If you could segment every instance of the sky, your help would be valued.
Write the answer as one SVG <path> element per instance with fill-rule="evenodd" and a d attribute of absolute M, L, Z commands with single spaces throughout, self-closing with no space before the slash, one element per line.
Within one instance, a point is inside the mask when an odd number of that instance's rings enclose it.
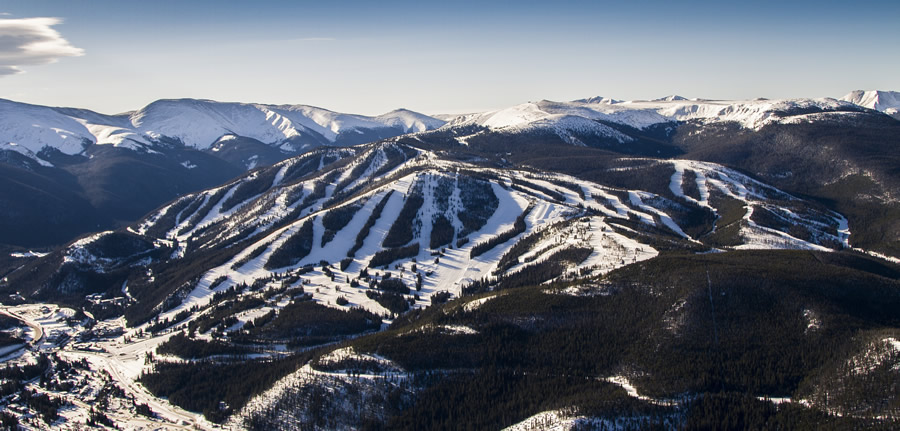
<path fill-rule="evenodd" d="M 402 107 L 429 114 L 487 111 L 541 99 L 568 100 L 597 96 L 627 100 L 650 99 L 673 94 L 716 99 L 839 97 L 855 89 L 900 90 L 900 1 L 755 1 L 751 2 L 675 1 L 468 1 L 434 3 L 422 1 L 242 1 L 0 0 L 0 98 L 43 105 L 81 107 L 109 114 L 134 110 L 162 98 L 203 98 L 224 101 L 313 105 L 337 111 L 374 115 Z"/>

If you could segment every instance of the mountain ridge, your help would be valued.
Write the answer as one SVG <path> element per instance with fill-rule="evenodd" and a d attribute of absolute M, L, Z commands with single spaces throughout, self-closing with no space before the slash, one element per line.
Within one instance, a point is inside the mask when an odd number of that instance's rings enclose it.
<path fill-rule="evenodd" d="M 0 128 L 0 142 L 16 143 L 36 153 L 48 146 L 69 155 L 81 154 L 87 146 L 109 144 L 137 150 L 152 151 L 154 143 L 166 139 L 178 141 L 183 145 L 199 149 L 208 149 L 217 139 L 229 134 L 248 137 L 276 146 L 285 144 L 294 138 L 310 135 L 328 143 L 339 145 L 340 135 L 370 129 L 397 129 L 396 134 L 428 130 L 443 125 L 442 121 L 404 109 L 398 109 L 374 117 L 352 114 L 345 114 L 307 105 L 274 105 L 234 102 L 221 102 L 205 99 L 159 99 L 140 109 L 116 115 L 108 115 L 77 108 L 55 108 L 0 99 L 0 113 L 4 113 Z"/>
<path fill-rule="evenodd" d="M 900 406 L 896 393 L 900 356 L 900 250 L 897 155 L 900 123 L 879 111 L 832 99 L 727 103 L 669 98 L 662 101 L 535 102 L 492 113 L 467 115 L 433 130 L 383 137 L 360 145 L 332 146 L 323 134 L 290 122 L 290 108 L 270 110 L 273 121 L 323 144 L 289 157 L 279 147 L 302 144 L 297 138 L 275 146 L 233 130 L 259 121 L 244 117 L 245 105 L 222 110 L 215 102 L 196 101 L 207 127 L 194 135 L 212 137 L 225 130 L 205 151 L 163 134 L 149 146 L 94 145 L 77 155 L 11 146 L 0 154 L 0 178 L 11 183 L 29 176 L 37 184 L 61 178 L 44 188 L 116 208 L 115 194 L 128 191 L 135 176 L 153 192 L 163 179 L 205 177 L 212 183 L 190 192 L 170 184 L 163 205 L 111 228 L 98 228 L 45 254 L 18 249 L 0 259 L 0 297 L 18 316 L 47 335 L 34 346 L 56 355 L 26 350 L 13 379 L 41 394 L 92 403 L 110 382 L 121 388 L 90 410 L 91 420 L 144 418 L 155 423 L 254 429 L 306 428 L 403 429 L 585 427 L 684 429 L 836 428 L 896 428 Z M 385 116 L 405 130 L 417 127 L 415 115 L 399 109 Z M 26 395 L 1 398 L 16 413 L 38 409 Z M 180 130 L 184 123 L 153 120 L 169 108 L 163 101 L 140 119 Z M 87 168 L 85 191 L 65 181 Z M 351 118 L 331 130 L 360 136 Z M 45 232 L 47 226 L 21 228 L 2 222 L 5 229 Z M 233 170 L 228 179 L 215 180 L 216 167 Z M 20 204 L 42 200 L 26 193 Z M 0 204 L 0 216 L 17 208 Z M 3 194 L 26 188 L 0 187 Z"/>
<path fill-rule="evenodd" d="M 900 120 L 900 92 L 894 91 L 870 90 L 857 90 L 849 93 L 840 99 L 888 114 L 896 119 Z"/>

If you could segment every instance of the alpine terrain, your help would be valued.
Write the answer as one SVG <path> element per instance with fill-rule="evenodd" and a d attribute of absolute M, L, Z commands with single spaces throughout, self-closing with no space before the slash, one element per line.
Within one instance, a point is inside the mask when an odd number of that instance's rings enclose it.
<path fill-rule="evenodd" d="M 162 429 L 895 429 L 900 425 L 900 204 L 900 94 L 858 90 L 842 98 L 728 101 L 670 96 L 644 102 L 595 97 L 567 102 L 537 101 L 489 112 L 435 118 L 402 110 L 371 118 L 298 105 L 280 106 L 164 99 L 132 113 L 110 116 L 77 109 L 47 108 L 0 100 L 4 242 L 13 245 L 0 260 L 0 331 L 0 401 L 3 424 L 35 429 L 89 426 Z"/>
<path fill-rule="evenodd" d="M 36 106 L 0 99 L 0 204 L 0 246 L 43 247 L 62 244 L 89 232 L 117 227 L 133 222 L 149 211 L 178 196 L 217 185 L 255 167 L 269 165 L 320 146 L 351 145 L 439 127 L 443 121 L 402 109 L 375 117 L 339 113 L 304 105 L 278 106 L 188 99 L 156 101 L 139 110 L 116 115 L 105 115 L 81 109 Z"/>

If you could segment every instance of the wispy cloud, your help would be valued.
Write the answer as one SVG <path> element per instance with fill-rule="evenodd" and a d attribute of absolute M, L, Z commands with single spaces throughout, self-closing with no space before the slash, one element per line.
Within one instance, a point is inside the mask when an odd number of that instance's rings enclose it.
<path fill-rule="evenodd" d="M 61 22 L 60 18 L 40 17 L 34 18 L 8 19 L 0 19 L 0 76 L 22 73 L 22 66 L 42 65 L 52 63 L 63 57 L 84 55 L 84 51 L 72 45 L 56 31 L 51 27 Z"/>

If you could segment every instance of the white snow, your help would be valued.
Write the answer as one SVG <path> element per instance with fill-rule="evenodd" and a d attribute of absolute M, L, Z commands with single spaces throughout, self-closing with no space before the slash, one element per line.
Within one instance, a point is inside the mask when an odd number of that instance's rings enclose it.
<path fill-rule="evenodd" d="M 572 409 L 560 409 L 562 410 L 545 411 L 534 415 L 516 424 L 510 426 L 503 429 L 503 431 L 532 431 L 536 430 L 547 431 L 567 431 L 573 429 L 578 422 L 578 419 L 583 417 L 574 415 Z"/>
<path fill-rule="evenodd" d="M 677 400 L 663 399 L 659 399 L 653 398 L 640 394 L 627 377 L 619 375 L 621 376 L 612 376 L 603 380 L 621 387 L 627 392 L 628 396 L 653 404 L 663 406 L 672 406 L 680 404 Z"/>
<path fill-rule="evenodd" d="M 35 161 L 42 166 L 49 167 L 53 167 L 53 164 L 44 160 L 39 157 L 31 150 L 27 148 L 12 142 L 8 142 L 6 143 L 0 142 L 0 151 L 12 151 L 18 153 Z"/>
<path fill-rule="evenodd" d="M 647 425 L 649 417 L 624 415 L 608 417 L 592 417 L 576 414 L 577 410 L 573 408 L 564 408 L 557 410 L 547 411 L 538 413 L 518 423 L 503 429 L 503 431 L 564 431 L 585 429 L 596 430 L 623 431 L 641 429 Z"/>
<path fill-rule="evenodd" d="M 344 347 L 332 351 L 318 358 L 317 363 L 324 366 L 338 364 L 343 361 L 350 360 L 372 362 L 376 363 L 385 368 L 399 372 L 403 369 L 393 362 L 380 356 L 368 354 L 357 353 L 353 347 Z"/>
<path fill-rule="evenodd" d="M 709 197 L 709 192 L 707 184 L 707 179 L 702 171 L 711 169 L 709 164 L 687 160 L 671 160 L 670 162 L 675 170 L 671 178 L 669 187 L 674 195 L 694 203 L 714 210 L 710 205 L 708 201 Z M 700 199 L 699 201 L 693 197 L 685 194 L 683 190 L 684 185 L 683 183 L 684 173 L 686 169 L 691 171 L 696 175 L 695 183 L 699 191 Z"/>
<path fill-rule="evenodd" d="M 22 258 L 29 257 L 42 257 L 50 253 L 45 252 L 37 252 L 29 250 L 30 251 L 24 252 L 14 252 L 9 255 L 12 257 Z"/>
<path fill-rule="evenodd" d="M 181 99 L 157 101 L 131 115 L 131 123 L 145 135 L 155 138 L 163 136 L 178 139 L 186 145 L 203 149 L 227 135 L 249 137 L 265 143 L 281 143 L 288 139 L 311 133 L 320 135 L 333 142 L 339 134 L 360 129 L 375 129 L 389 127 L 400 127 L 407 131 L 421 131 L 441 125 L 442 121 L 408 111 L 396 111 L 376 117 L 339 113 L 320 108 L 303 105 L 271 105 L 217 102 L 208 100 Z"/>
<path fill-rule="evenodd" d="M 649 205 L 643 204 L 643 198 L 648 198 L 653 196 L 645 192 L 641 192 L 629 191 L 629 197 L 632 204 L 648 213 L 655 214 L 665 226 L 684 238 L 690 239 L 690 237 L 685 233 L 682 230 L 669 215 L 662 211 Z M 652 219 L 647 224 L 655 224 Z"/>
<path fill-rule="evenodd" d="M 657 256 L 656 250 L 633 239 L 635 231 L 606 221 L 634 215 L 651 226 L 657 221 L 679 235 L 692 241 L 671 216 L 659 196 L 638 190 L 614 190 L 567 176 L 542 177 L 526 172 L 485 170 L 501 177 L 490 184 L 499 201 L 498 208 L 481 229 L 468 235 L 468 243 L 459 247 L 446 247 L 437 259 L 428 247 L 433 219 L 443 213 L 458 231 L 462 226 L 456 214 L 463 210 L 455 172 L 464 165 L 443 160 L 432 153 L 423 152 L 393 170 L 412 166 L 426 168 L 408 174 L 341 205 L 361 205 L 348 224 L 323 246 L 321 242 L 324 232 L 322 216 L 329 209 L 320 207 L 334 192 L 334 184 L 326 187 L 325 197 L 289 224 L 249 245 L 230 261 L 207 272 L 181 305 L 160 317 L 168 317 L 193 306 L 204 306 L 215 292 L 208 289 L 213 280 L 227 275 L 230 281 L 216 288 L 221 291 L 234 283 L 251 283 L 255 280 L 323 261 L 335 264 L 345 258 L 358 233 L 389 189 L 395 191 L 346 270 L 340 271 L 332 264 L 335 281 L 318 268 L 303 276 L 306 290 L 314 293 L 314 301 L 333 307 L 359 306 L 381 315 L 388 311 L 364 294 L 366 285 L 356 288 L 346 286 L 348 279 L 354 279 L 376 253 L 383 249 L 382 241 L 399 214 L 405 199 L 414 189 L 422 193 L 424 202 L 416 218 L 422 222 L 415 230 L 415 241 L 421 245 L 415 262 L 419 272 L 425 276 L 416 306 L 426 306 L 435 292 L 446 291 L 457 297 L 466 284 L 491 276 L 501 257 L 520 237 L 569 219 L 566 229 L 550 232 L 520 258 L 520 263 L 511 268 L 512 273 L 541 262 L 566 246 L 589 247 L 594 250 L 583 263 L 569 269 L 569 276 L 585 270 L 592 274 L 604 274 L 616 268 Z M 742 201 L 748 210 L 740 224 L 744 243 L 737 248 L 825 248 L 773 229 L 759 226 L 750 219 L 755 207 L 766 204 L 769 195 L 776 195 L 784 202 L 802 202 L 720 165 L 684 160 L 662 162 L 673 165 L 675 174 L 670 180 L 671 192 L 683 195 L 683 173 L 689 170 L 695 174 L 701 198 L 696 204 L 708 205 L 711 190 Z M 248 202 L 247 210 L 236 214 L 235 209 L 222 213 L 218 203 L 196 227 L 177 236 L 183 245 L 198 227 L 212 224 L 223 225 L 229 229 L 207 244 L 216 244 L 246 229 L 262 230 L 282 220 L 315 186 L 317 177 L 303 182 L 274 187 L 272 191 Z M 307 221 L 313 221 L 312 252 L 290 267 L 267 270 L 264 265 L 275 251 Z M 515 219 L 529 204 L 534 207 L 526 219 L 527 232 L 473 259 L 468 257 L 473 246 L 511 228 Z M 801 210 L 784 209 L 787 218 L 815 229 L 837 228 L 842 217 L 836 213 L 805 215 Z M 514 177 L 564 194 L 564 202 L 555 202 L 536 189 L 527 193 L 505 188 Z M 416 273 L 412 271 L 412 258 L 393 262 L 389 271 L 409 286 L 415 285 Z M 371 175 L 383 165 L 384 153 L 358 153 L 361 159 L 371 157 L 372 163 L 354 184 L 372 180 Z M 232 270 L 232 265 L 262 246 L 266 247 L 259 256 Z M 556 179 L 580 185 L 586 197 L 554 183 Z M 350 162 L 331 184 L 348 178 L 359 162 Z M 602 214 L 574 220 L 581 212 L 580 206 L 596 209 Z M 436 200 L 436 189 L 449 186 L 449 200 Z M 180 222 L 170 234 L 186 226 L 191 214 L 178 216 Z M 278 168 L 275 183 L 282 183 L 288 161 Z M 291 206 L 286 205 L 289 193 L 300 194 Z M 336 305 L 340 296 L 350 302 L 344 306 Z M 834 219 L 833 225 L 820 223 L 830 217 Z M 629 197 L 623 203 L 617 195 L 623 193 Z M 237 183 L 226 186 L 229 196 Z M 216 190 L 202 193 L 207 200 Z M 145 232 L 152 218 L 139 228 Z"/>
<path fill-rule="evenodd" d="M 469 312 L 473 312 L 479 308 L 488 301 L 495 298 L 498 295 L 489 296 L 473 300 L 466 303 L 463 307 L 464 311 Z"/>
<path fill-rule="evenodd" d="M 114 232 L 112 231 L 104 231 L 80 239 L 75 241 L 65 248 L 63 258 L 63 263 L 68 263 L 86 265 L 90 265 L 97 271 L 101 273 L 105 271 L 106 266 L 116 262 L 112 259 L 98 257 L 94 255 L 86 249 L 86 246 L 103 237 Z"/>
<path fill-rule="evenodd" d="M 898 354 L 900 351 L 900 340 L 894 337 L 887 337 L 870 341 L 866 347 L 860 352 L 849 359 L 848 364 L 850 369 L 853 374 L 860 375 L 868 374 L 880 366 L 890 365 L 893 370 L 900 370 L 900 362 Z M 892 360 L 893 363 L 887 362 Z"/>
<path fill-rule="evenodd" d="M 401 128 L 405 133 L 420 132 L 438 128 L 444 124 L 442 120 L 404 109 L 398 109 L 374 118 L 377 122 L 393 127 Z"/>
<path fill-rule="evenodd" d="M 387 371 L 376 373 L 354 373 L 351 377 L 350 373 L 339 371 L 334 372 L 317 370 L 310 364 L 306 364 L 294 372 L 276 382 L 268 389 L 260 394 L 253 397 L 247 403 L 238 413 L 232 416 L 226 425 L 227 429 L 243 429 L 242 419 L 256 412 L 262 412 L 296 388 L 309 385 L 320 385 L 325 387 L 333 401 L 338 401 L 345 395 L 336 391 L 332 384 L 337 381 L 351 383 L 358 388 L 364 387 L 376 382 L 380 382 L 395 385 L 397 381 L 404 381 L 407 377 L 402 368 L 390 361 L 375 355 L 359 354 L 351 348 L 344 348 L 332 352 L 320 358 L 320 363 L 331 364 L 344 359 L 356 359 L 376 362 Z"/>
<path fill-rule="evenodd" d="M 40 106 L 26 104 L 0 99 L 0 143 L 14 142 L 37 154 L 45 146 L 55 148 L 66 154 L 77 154 L 83 151 L 85 141 L 89 144 L 94 143 L 96 139 L 85 126 L 74 118 L 59 113 L 53 109 Z"/>
<path fill-rule="evenodd" d="M 758 396 L 757 399 L 761 401 L 766 401 L 778 405 L 787 403 L 791 403 L 793 402 L 792 398 L 788 397 L 774 397 L 762 396 Z"/>
<path fill-rule="evenodd" d="M 152 141 L 170 139 L 198 149 L 206 149 L 218 143 L 244 136 L 277 146 L 288 145 L 289 139 L 305 135 L 318 135 L 333 143 L 340 133 L 370 129 L 396 128 L 405 133 L 434 129 L 443 125 L 443 121 L 407 110 L 397 110 L 375 117 L 340 113 L 305 105 L 270 105 L 243 103 L 231 103 L 192 99 L 159 100 L 137 111 L 116 115 L 105 115 L 78 109 L 44 107 L 0 99 L 0 143 L 17 143 L 35 154 L 47 145 L 66 154 L 81 154 L 87 145 L 105 144 L 147 152 Z"/>
<path fill-rule="evenodd" d="M 877 110 L 892 115 L 896 115 L 900 109 L 900 92 L 893 91 L 863 90 L 857 90 L 849 93 L 840 99 L 846 101 L 868 108 Z"/>
<path fill-rule="evenodd" d="M 549 101 L 529 102 L 496 111 L 457 117 L 448 126 L 475 124 L 498 130 L 532 125 L 537 126 L 543 121 L 542 127 L 551 124 L 566 129 L 561 120 L 570 121 L 574 117 L 586 120 L 599 120 L 622 124 L 639 129 L 644 129 L 655 124 L 677 121 L 697 120 L 723 122 L 737 122 L 744 128 L 758 129 L 767 124 L 782 121 L 777 112 L 800 108 L 818 107 L 826 110 L 846 107 L 850 103 L 828 98 L 814 99 L 766 100 L 762 99 L 739 101 L 689 100 L 675 96 L 651 101 L 639 101 L 619 102 L 606 99 L 584 99 L 568 102 L 557 102 Z"/>
<path fill-rule="evenodd" d="M 430 325 L 430 324 L 422 327 L 417 330 L 419 332 L 425 332 L 440 333 L 448 335 L 473 335 L 478 334 L 478 331 L 470 327 L 462 325 Z"/>
<path fill-rule="evenodd" d="M 875 257 L 895 263 L 900 264 L 900 258 L 884 255 L 884 254 L 873 251 L 867 251 L 865 252 L 871 256 Z"/>
<path fill-rule="evenodd" d="M 802 314 L 807 323 L 807 331 L 813 331 L 817 330 L 821 328 L 823 324 L 819 314 L 814 311 L 809 309 L 804 309 Z"/>
<path fill-rule="evenodd" d="M 410 193 L 421 191 L 425 201 L 416 218 L 422 222 L 412 241 L 421 244 L 418 257 L 396 261 L 387 269 L 368 269 L 374 278 L 384 277 L 386 271 L 413 287 L 417 273 L 424 276 L 422 289 L 408 296 L 419 295 L 414 307 L 429 306 L 435 293 L 446 291 L 457 298 L 466 284 L 492 275 L 504 253 L 522 237 L 539 231 L 542 236 L 510 271 L 541 262 L 565 246 L 589 247 L 593 250 L 584 262 L 571 266 L 563 276 L 572 279 L 577 274 L 599 274 L 658 255 L 654 248 L 633 239 L 641 225 L 625 228 L 612 221 L 634 214 L 650 224 L 655 220 L 688 238 L 666 211 L 665 201 L 655 194 L 637 190 L 617 190 L 566 176 L 539 176 L 526 171 L 488 169 L 442 160 L 435 153 L 423 152 L 393 170 L 404 172 L 385 184 L 370 176 L 384 164 L 384 153 L 371 154 L 373 162 L 356 184 L 370 181 L 380 185 L 340 205 L 360 205 L 359 209 L 333 240 L 322 246 L 324 203 L 335 192 L 334 180 L 326 189 L 325 196 L 291 221 L 284 218 L 315 188 L 317 178 L 282 185 L 292 160 L 271 168 L 278 169 L 271 190 L 246 202 L 246 211 L 221 211 L 221 203 L 233 193 L 239 181 L 189 197 L 206 203 L 216 191 L 228 190 L 197 226 L 224 226 L 227 230 L 201 248 L 249 227 L 266 235 L 239 252 L 228 262 L 206 271 L 181 304 L 159 316 L 163 319 L 196 306 L 202 310 L 189 318 L 197 319 L 214 294 L 235 285 L 291 271 L 311 262 L 317 266 L 284 288 L 302 287 L 317 303 L 335 308 L 360 307 L 384 316 L 388 311 L 365 295 L 367 286 L 351 287 L 347 281 L 356 279 L 375 253 L 383 249 L 382 242 Z M 709 163 L 680 160 L 663 162 L 675 167 L 668 186 L 674 195 L 701 205 L 709 205 L 710 194 L 721 194 L 740 200 L 747 210 L 741 222 L 744 246 L 810 248 L 816 245 L 755 224 L 750 217 L 760 208 L 777 209 L 783 218 L 823 232 L 839 231 L 842 241 L 849 235 L 845 218 L 835 213 L 817 212 L 802 206 L 799 200 L 724 167 Z M 462 227 L 456 211 L 464 211 L 458 177 L 462 169 L 480 170 L 494 178 L 489 185 L 500 203 L 482 228 L 468 235 L 469 243 L 440 250 L 429 250 L 431 222 L 438 215 L 446 215 L 457 230 Z M 152 351 L 171 334 L 103 344 L 108 353 L 77 353 L 99 368 L 109 369 L 129 393 L 144 391 L 133 380 L 146 368 L 143 355 Z M 313 222 L 313 252 L 291 267 L 268 270 L 263 267 L 270 255 L 307 221 Z M 258 292 L 246 292 L 241 295 L 276 294 L 262 306 L 239 313 L 233 329 L 270 311 L 278 311 L 289 303 L 293 294 L 273 292 L 286 278 L 272 280 Z M 525 220 L 526 232 L 471 260 L 472 247 L 512 227 L 514 220 L 529 206 L 533 207 Z M 337 268 L 377 204 L 390 190 L 394 190 L 382 213 L 346 271 Z M 40 328 L 58 334 L 71 312 L 50 308 L 36 311 L 31 320 Z M 102 233 L 73 242 L 65 251 L 67 260 L 92 264 L 102 263 L 85 247 L 107 233 Z M 153 401 L 152 407 L 173 420 L 200 423 L 196 415 L 183 412 L 147 394 L 139 395 L 139 400 Z M 555 202 L 538 191 L 526 193 L 507 187 L 516 178 L 563 193 L 564 202 Z M 678 402 L 642 396 L 626 377 L 614 376 L 606 380 L 623 387 L 628 395 L 663 406 Z M 432 325 L 420 329 L 458 336 L 477 334 L 476 328 L 460 325 Z M 177 214 L 175 228 L 155 239 L 160 244 L 170 244 L 193 214 Z M 546 294 L 603 295 L 603 286 L 584 283 L 580 287 Z M 173 208 L 169 205 L 131 229 L 144 234 Z M 353 355 L 390 365 L 381 358 L 341 349 L 322 359 L 334 362 Z M 690 171 L 696 176 L 700 200 L 684 195 L 684 174 Z M 472 312 L 500 294 L 496 293 L 460 304 L 462 310 Z M 324 376 L 338 378 L 338 373 L 326 373 L 307 367 L 292 382 Z M 231 267 L 262 245 L 268 247 L 257 257 L 236 268 Z M 554 179 L 577 184 L 587 197 L 557 184 Z M 351 161 L 339 169 L 346 169 L 336 179 L 347 179 L 357 164 Z M 193 239 L 197 227 L 178 236 L 179 244 Z M 334 280 L 318 264 L 321 259 L 331 263 Z M 542 423 L 563 423 L 545 411 Z M 814 312 L 804 314 L 811 329 L 816 326 Z M 450 187 L 448 199 L 439 198 L 438 188 Z M 227 281 L 211 289 L 214 280 L 227 275 Z M 279 230 L 263 230 L 277 223 L 284 223 Z M 338 297 L 345 297 L 350 304 L 337 305 Z M 289 206 L 287 195 L 300 196 Z M 768 201 L 777 195 L 779 208 Z M 133 328 L 127 336 L 132 338 L 140 328 Z M 885 341 L 896 348 L 899 344 L 893 339 Z M 123 326 L 123 321 L 101 323 Z M 411 166 L 424 168 L 412 171 L 403 170 Z M 585 212 L 583 206 L 600 212 Z M 32 338 L 42 338 L 33 329 Z M 197 334 L 202 338 L 213 334 Z"/>

